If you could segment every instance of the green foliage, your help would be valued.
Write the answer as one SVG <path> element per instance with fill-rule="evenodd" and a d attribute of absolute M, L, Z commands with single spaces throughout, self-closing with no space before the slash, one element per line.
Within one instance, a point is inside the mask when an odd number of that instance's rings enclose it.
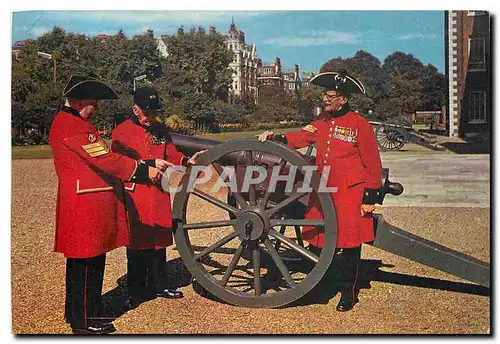
<path fill-rule="evenodd" d="M 186 119 L 206 124 L 227 120 L 238 111 L 233 108 L 221 104 L 220 100 L 227 100 L 229 86 L 231 82 L 231 72 L 228 67 L 233 55 L 226 50 L 221 34 L 205 34 L 203 28 L 193 29 L 190 33 L 164 37 L 169 53 L 168 58 L 163 58 L 157 49 L 157 42 L 151 33 L 145 33 L 128 39 L 121 30 L 115 35 L 90 37 L 66 32 L 62 28 L 54 27 L 52 31 L 45 34 L 32 41 L 26 41 L 17 59 L 13 59 L 12 72 L 12 120 L 13 136 L 19 136 L 30 128 L 35 128 L 41 132 L 48 132 L 52 119 L 62 104 L 62 91 L 69 77 L 76 74 L 94 76 L 107 82 L 117 92 L 119 99 L 112 101 L 104 101 L 92 120 L 96 127 L 103 130 L 113 127 L 130 116 L 134 78 L 145 73 L 162 95 L 165 105 L 162 117 L 166 118 L 174 114 Z M 182 86 L 181 95 L 171 92 L 176 86 Z M 52 59 L 40 56 L 39 52 L 52 55 Z M 136 83 L 138 87 L 148 83 L 147 79 Z M 54 68 L 57 73 L 57 79 L 54 85 Z"/>
<path fill-rule="evenodd" d="M 412 113 L 417 110 L 433 110 L 440 109 L 445 102 L 446 93 L 445 77 L 432 65 L 424 65 L 412 55 L 399 52 L 395 52 L 386 57 L 383 64 L 371 54 L 361 50 L 356 53 L 352 58 L 334 58 L 326 62 L 321 68 L 321 72 L 344 69 L 362 81 L 366 89 L 366 95 L 352 95 L 350 101 L 351 107 L 361 113 L 367 113 L 370 109 L 380 117 L 389 117 Z"/>
<path fill-rule="evenodd" d="M 284 91 L 276 92 L 261 95 L 259 98 L 259 103 L 253 113 L 248 116 L 248 119 L 252 122 L 273 122 L 275 123 L 285 121 L 297 121 L 301 119 L 296 96 Z"/>
<path fill-rule="evenodd" d="M 136 82 L 138 87 L 150 84 L 158 90 L 162 98 L 164 106 L 161 117 L 172 123 L 175 131 L 191 133 L 201 130 L 238 130 L 250 127 L 254 128 L 310 122 L 314 116 L 314 109 L 322 103 L 321 89 L 314 86 L 304 87 L 292 94 L 279 89 L 259 92 L 259 105 L 249 96 L 237 97 L 228 103 L 229 88 L 232 82 L 232 71 L 229 66 L 234 54 L 225 47 L 223 35 L 213 32 L 206 33 L 203 28 L 192 28 L 186 32 L 181 27 L 175 35 L 161 37 L 167 46 L 168 57 L 161 56 L 157 46 L 157 41 L 150 32 L 128 38 L 121 30 L 114 35 L 90 37 L 68 32 L 55 26 L 51 31 L 33 40 L 27 40 L 18 55 L 12 62 L 12 88 L 11 93 L 12 133 L 13 143 L 20 144 L 29 140 L 38 142 L 39 135 L 48 133 L 52 119 L 62 104 L 62 91 L 70 76 L 77 74 L 94 76 L 102 79 L 117 91 L 119 99 L 112 101 L 104 101 L 92 121 L 106 135 L 116 125 L 130 116 L 134 78 L 146 74 L 148 79 Z M 436 110 L 444 103 L 446 95 L 445 78 L 433 65 L 424 65 L 412 55 L 396 52 L 388 56 L 383 63 L 366 51 L 358 51 L 352 58 L 333 58 L 322 66 L 321 71 L 345 69 L 363 82 L 367 91 L 367 95 L 353 95 L 350 101 L 353 108 L 361 113 L 373 110 L 377 117 L 389 117 L 419 110 Z"/>
<path fill-rule="evenodd" d="M 183 93 L 202 93 L 212 98 L 223 100 L 227 100 L 228 94 L 228 88 L 232 81 L 232 72 L 228 67 L 233 58 L 232 52 L 228 51 L 220 34 L 213 32 L 206 34 L 203 29 L 193 29 L 188 33 L 181 32 L 174 36 L 166 36 L 163 38 L 168 48 L 169 55 L 164 62 L 164 66 L 167 72 L 162 82 L 169 86 L 183 86 Z"/>

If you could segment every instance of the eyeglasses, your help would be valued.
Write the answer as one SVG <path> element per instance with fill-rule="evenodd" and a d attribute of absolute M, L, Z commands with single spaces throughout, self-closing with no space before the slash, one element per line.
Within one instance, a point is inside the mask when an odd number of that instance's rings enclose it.
<path fill-rule="evenodd" d="M 343 95 L 335 94 L 336 95 L 328 94 L 327 91 L 326 91 L 322 93 L 324 94 L 323 95 L 327 97 L 329 99 L 327 100 L 332 100 L 336 98 L 343 97 Z"/>

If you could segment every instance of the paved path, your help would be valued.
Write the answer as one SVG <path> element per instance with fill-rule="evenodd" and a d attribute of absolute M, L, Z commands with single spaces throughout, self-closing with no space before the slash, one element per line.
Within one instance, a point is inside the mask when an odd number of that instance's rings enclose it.
<path fill-rule="evenodd" d="M 402 183 L 405 189 L 402 195 L 398 196 L 387 195 L 384 202 L 386 206 L 423 206 L 434 207 L 438 206 L 455 207 L 490 207 L 490 155 L 431 154 L 415 154 L 392 152 L 382 153 L 383 167 L 390 169 L 389 180 Z"/>

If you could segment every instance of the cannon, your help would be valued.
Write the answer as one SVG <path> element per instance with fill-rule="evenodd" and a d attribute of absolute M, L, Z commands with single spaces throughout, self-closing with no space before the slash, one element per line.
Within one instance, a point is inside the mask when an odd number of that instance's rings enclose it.
<path fill-rule="evenodd" d="M 438 137 L 414 130 L 410 120 L 406 117 L 400 116 L 398 117 L 391 118 L 384 122 L 370 121 L 371 124 L 376 126 L 375 133 L 378 147 L 384 151 L 397 151 L 402 149 L 406 143 L 410 142 L 415 143 L 434 150 L 444 150 L 445 148 L 437 144 L 437 138 Z"/>
<path fill-rule="evenodd" d="M 198 138 L 172 133 L 172 139 L 178 150 L 189 156 L 202 149 L 209 149 L 197 161 L 195 178 L 214 170 L 214 177 L 224 179 L 232 176 L 226 171 L 233 171 L 234 184 L 228 183 L 228 187 L 211 194 L 207 189 L 192 183 L 193 167 L 188 168 L 179 183 L 180 191 L 175 194 L 172 209 L 176 246 L 183 261 L 196 283 L 218 299 L 234 305 L 255 308 L 272 308 L 290 305 L 312 290 L 321 280 L 334 258 L 337 234 L 336 213 L 330 195 L 321 190 L 322 177 L 316 171 L 309 175 L 308 192 L 302 189 L 306 181 L 307 169 L 314 161 L 314 156 L 300 154 L 280 143 L 268 141 L 259 143 L 256 139 L 241 139 L 222 143 L 217 141 Z M 490 264 L 430 241 L 389 224 L 379 215 L 373 214 L 375 238 L 371 245 L 484 286 L 489 287 L 490 279 Z M 314 226 L 324 229 L 324 246 L 320 253 L 309 250 L 301 236 L 302 226 Z M 382 204 L 386 194 L 398 195 L 403 192 L 403 185 L 389 181 L 389 170 L 384 168 L 378 203 Z M 303 219 L 310 193 L 316 193 L 321 207 L 323 218 L 318 220 Z M 201 204 L 211 205 L 213 211 L 202 222 L 192 222 L 189 214 L 196 214 Z M 256 166 L 277 173 L 276 188 L 271 187 L 273 182 L 269 176 L 259 179 L 256 175 Z M 245 178 L 255 180 L 244 188 Z M 291 171 L 298 172 L 291 178 L 287 179 Z"/>

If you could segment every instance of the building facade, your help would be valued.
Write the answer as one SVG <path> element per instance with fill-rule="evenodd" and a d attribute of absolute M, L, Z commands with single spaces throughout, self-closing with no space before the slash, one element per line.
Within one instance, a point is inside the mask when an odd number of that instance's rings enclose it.
<path fill-rule="evenodd" d="M 233 21 L 226 36 L 225 42 L 227 49 L 233 52 L 233 60 L 230 64 L 230 67 L 233 71 L 232 89 L 230 91 L 230 102 L 236 97 L 248 97 L 256 102 L 257 102 L 257 73 L 260 62 L 260 59 L 258 58 L 255 44 L 247 45 L 245 41 L 245 36 L 243 31 L 237 29 Z M 216 30 L 212 26 L 209 30 Z"/>
<path fill-rule="evenodd" d="M 302 75 L 301 86 L 305 87 L 310 85 L 310 80 L 314 77 L 315 73 L 309 72 L 304 72 Z"/>
<path fill-rule="evenodd" d="M 273 94 L 279 92 L 296 93 L 304 84 L 300 77 L 299 66 L 295 65 L 292 71 L 285 72 L 282 67 L 280 58 L 277 56 L 275 62 L 271 64 L 260 65 L 258 69 L 257 79 L 259 95 L 260 96 Z"/>
<path fill-rule="evenodd" d="M 301 85 L 301 81 L 299 75 L 299 66 L 296 64 L 294 67 L 293 71 L 283 73 L 283 77 L 284 87 L 285 90 L 292 93 L 297 91 L 300 89 Z"/>
<path fill-rule="evenodd" d="M 490 16 L 487 11 L 445 11 L 445 51 L 446 77 L 448 81 L 448 99 L 446 109 L 447 130 L 450 137 L 461 137 L 467 139 L 489 138 L 491 130 L 491 79 Z"/>

